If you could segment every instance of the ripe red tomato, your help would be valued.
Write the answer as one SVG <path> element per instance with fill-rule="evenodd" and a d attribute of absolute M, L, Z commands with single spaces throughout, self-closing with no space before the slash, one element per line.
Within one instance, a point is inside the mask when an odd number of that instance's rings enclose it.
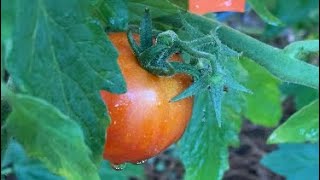
<path fill-rule="evenodd" d="M 186 75 L 176 75 L 172 77 L 158 77 L 141 68 L 132 52 L 125 33 L 115 33 L 109 34 L 109 38 L 118 50 L 119 53 L 118 62 L 127 84 L 127 93 L 119 95 L 110 93 L 106 91 L 101 91 L 101 95 L 108 108 L 109 114 L 111 118 L 111 123 L 107 130 L 107 134 L 104 152 L 103 156 L 113 164 L 121 164 L 126 162 L 137 163 L 157 155 L 179 139 L 183 133 L 191 116 L 193 100 L 189 98 L 176 102 L 169 102 L 170 99 L 177 95 L 189 86 L 191 82 L 191 78 Z"/>

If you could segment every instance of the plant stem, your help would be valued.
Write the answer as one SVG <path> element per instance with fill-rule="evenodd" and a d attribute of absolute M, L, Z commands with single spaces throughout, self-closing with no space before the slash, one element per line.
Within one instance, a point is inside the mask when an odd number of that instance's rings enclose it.
<path fill-rule="evenodd" d="M 209 31 L 218 27 L 217 35 L 222 42 L 223 43 L 246 56 L 250 58 L 257 63 L 264 67 L 272 74 L 281 80 L 287 82 L 299 84 L 311 87 L 319 90 L 319 68 L 315 66 L 291 57 L 282 52 L 282 50 L 273 47 L 257 40 L 251 37 L 211 19 L 202 16 L 192 15 L 188 15 L 188 19 L 195 24 L 198 24 L 198 28 L 205 33 L 209 33 Z"/>

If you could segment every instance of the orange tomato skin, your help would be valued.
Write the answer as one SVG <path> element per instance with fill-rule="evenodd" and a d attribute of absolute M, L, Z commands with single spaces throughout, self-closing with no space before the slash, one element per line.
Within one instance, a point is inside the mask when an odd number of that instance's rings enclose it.
<path fill-rule="evenodd" d="M 177 95 L 185 89 L 191 84 L 191 78 L 186 75 L 176 75 L 172 77 L 158 77 L 141 68 L 132 52 L 125 33 L 113 33 L 108 36 L 119 52 L 118 62 L 127 84 L 127 92 L 124 94 L 113 94 L 106 91 L 101 91 L 101 96 L 108 108 L 108 112 L 111 118 L 111 123 L 107 130 L 106 140 L 104 152 L 104 159 L 108 160 L 113 164 L 120 164 L 128 162 L 135 163 L 145 160 L 154 156 L 165 150 L 169 146 L 177 141 L 183 133 L 191 116 L 193 99 L 189 98 L 176 102 L 169 102 L 170 99 Z"/>

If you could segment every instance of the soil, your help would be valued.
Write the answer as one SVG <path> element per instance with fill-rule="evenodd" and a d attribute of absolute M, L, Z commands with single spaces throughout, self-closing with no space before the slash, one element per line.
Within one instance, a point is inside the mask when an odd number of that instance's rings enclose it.
<path fill-rule="evenodd" d="M 230 168 L 224 175 L 223 180 L 284 180 L 285 178 L 279 175 L 272 172 L 263 166 L 259 163 L 260 159 L 266 154 L 276 149 L 278 145 L 267 145 L 266 143 L 267 139 L 272 132 L 276 128 L 268 128 L 260 126 L 255 125 L 251 123 L 247 120 L 245 120 L 240 134 L 240 146 L 237 148 L 229 148 L 229 160 Z M 284 100 L 282 104 L 283 116 L 280 121 L 280 125 L 282 123 L 296 111 L 294 103 L 294 97 L 289 97 Z"/>
<path fill-rule="evenodd" d="M 249 121 L 245 121 L 240 135 L 240 146 L 237 148 L 230 148 L 229 152 L 230 154 L 229 156 L 230 170 L 226 172 L 223 179 L 226 180 L 281 180 L 285 178 L 275 174 L 262 166 L 259 162 L 263 155 L 277 148 L 276 145 L 266 145 L 267 136 L 268 137 L 272 131 L 272 129 L 265 128 L 251 124 Z"/>

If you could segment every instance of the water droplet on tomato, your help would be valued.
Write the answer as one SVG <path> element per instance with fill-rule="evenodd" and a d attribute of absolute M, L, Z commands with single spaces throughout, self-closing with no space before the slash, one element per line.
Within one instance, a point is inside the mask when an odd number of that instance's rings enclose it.
<path fill-rule="evenodd" d="M 111 167 L 115 170 L 119 171 L 123 170 L 126 166 L 126 163 L 122 163 L 124 164 L 111 164 Z"/>
<path fill-rule="evenodd" d="M 233 4 L 232 0 L 226 0 L 224 4 L 224 5 L 228 7 L 232 5 Z"/>
<path fill-rule="evenodd" d="M 143 161 L 139 161 L 133 164 L 139 165 L 143 164 L 147 162 L 147 160 L 141 160 Z"/>

